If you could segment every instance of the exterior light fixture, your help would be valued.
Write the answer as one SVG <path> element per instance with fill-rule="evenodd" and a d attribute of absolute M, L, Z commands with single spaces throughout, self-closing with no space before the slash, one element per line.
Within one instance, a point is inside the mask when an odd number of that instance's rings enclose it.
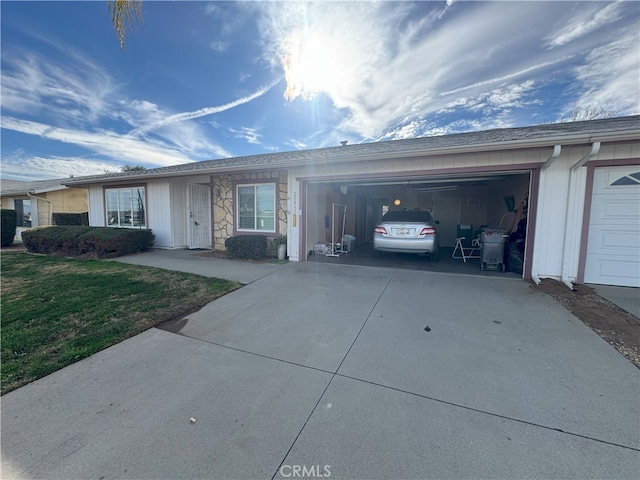
<path fill-rule="evenodd" d="M 401 200 L 399 199 L 395 199 L 393 202 L 394 205 L 397 206 L 401 205 Z"/>

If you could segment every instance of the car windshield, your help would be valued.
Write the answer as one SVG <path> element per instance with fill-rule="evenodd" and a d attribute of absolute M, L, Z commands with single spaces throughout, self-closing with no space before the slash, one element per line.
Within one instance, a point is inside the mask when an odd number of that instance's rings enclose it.
<path fill-rule="evenodd" d="M 430 213 L 425 210 L 410 210 L 408 211 L 388 211 L 382 218 L 382 223 L 394 223 L 398 222 L 413 223 L 433 223 L 433 219 Z"/>

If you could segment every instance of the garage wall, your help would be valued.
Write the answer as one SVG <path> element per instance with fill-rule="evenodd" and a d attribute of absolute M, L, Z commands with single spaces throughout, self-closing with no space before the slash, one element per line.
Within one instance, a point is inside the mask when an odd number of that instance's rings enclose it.
<path fill-rule="evenodd" d="M 570 166 L 581 158 L 574 153 L 562 155 L 548 168 L 541 171 L 540 178 L 540 186 L 537 209 L 538 224 L 536 230 L 533 258 L 533 270 L 542 278 L 548 277 L 560 279 L 562 272 L 563 250 L 565 231 L 568 196 L 569 172 Z"/>
<path fill-rule="evenodd" d="M 509 176 L 504 180 L 492 181 L 487 188 L 488 196 L 488 205 L 486 223 L 492 227 L 499 227 L 508 229 L 514 219 L 515 213 L 508 212 L 506 204 L 504 200 L 504 196 L 513 196 L 516 210 L 528 194 L 530 185 L 530 177 L 527 173 L 526 175 Z"/>

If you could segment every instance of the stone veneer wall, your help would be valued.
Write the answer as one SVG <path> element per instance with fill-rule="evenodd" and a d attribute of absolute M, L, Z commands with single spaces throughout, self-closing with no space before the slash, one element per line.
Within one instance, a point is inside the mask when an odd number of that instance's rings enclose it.
<path fill-rule="evenodd" d="M 213 184 L 214 233 L 213 246 L 215 250 L 225 250 L 225 240 L 234 235 L 233 221 L 234 217 L 233 188 L 235 182 L 248 182 L 274 179 L 278 189 L 279 200 L 278 211 L 278 235 L 286 235 L 287 227 L 287 206 L 288 202 L 287 185 L 287 171 L 270 171 L 268 172 L 260 172 L 237 174 L 226 174 L 213 177 Z"/>

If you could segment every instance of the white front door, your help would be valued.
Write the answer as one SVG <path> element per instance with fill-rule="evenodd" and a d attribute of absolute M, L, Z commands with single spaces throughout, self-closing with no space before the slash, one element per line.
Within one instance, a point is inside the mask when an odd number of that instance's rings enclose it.
<path fill-rule="evenodd" d="M 622 286 L 640 287 L 640 166 L 627 166 L 623 167 L 605 167 L 595 168 L 585 267 L 585 283 Z"/>
<path fill-rule="evenodd" d="M 188 184 L 187 212 L 187 236 L 188 246 L 190 249 L 205 248 L 211 248 L 212 244 L 211 235 L 211 211 L 210 190 L 208 186 L 195 184 Z"/>

